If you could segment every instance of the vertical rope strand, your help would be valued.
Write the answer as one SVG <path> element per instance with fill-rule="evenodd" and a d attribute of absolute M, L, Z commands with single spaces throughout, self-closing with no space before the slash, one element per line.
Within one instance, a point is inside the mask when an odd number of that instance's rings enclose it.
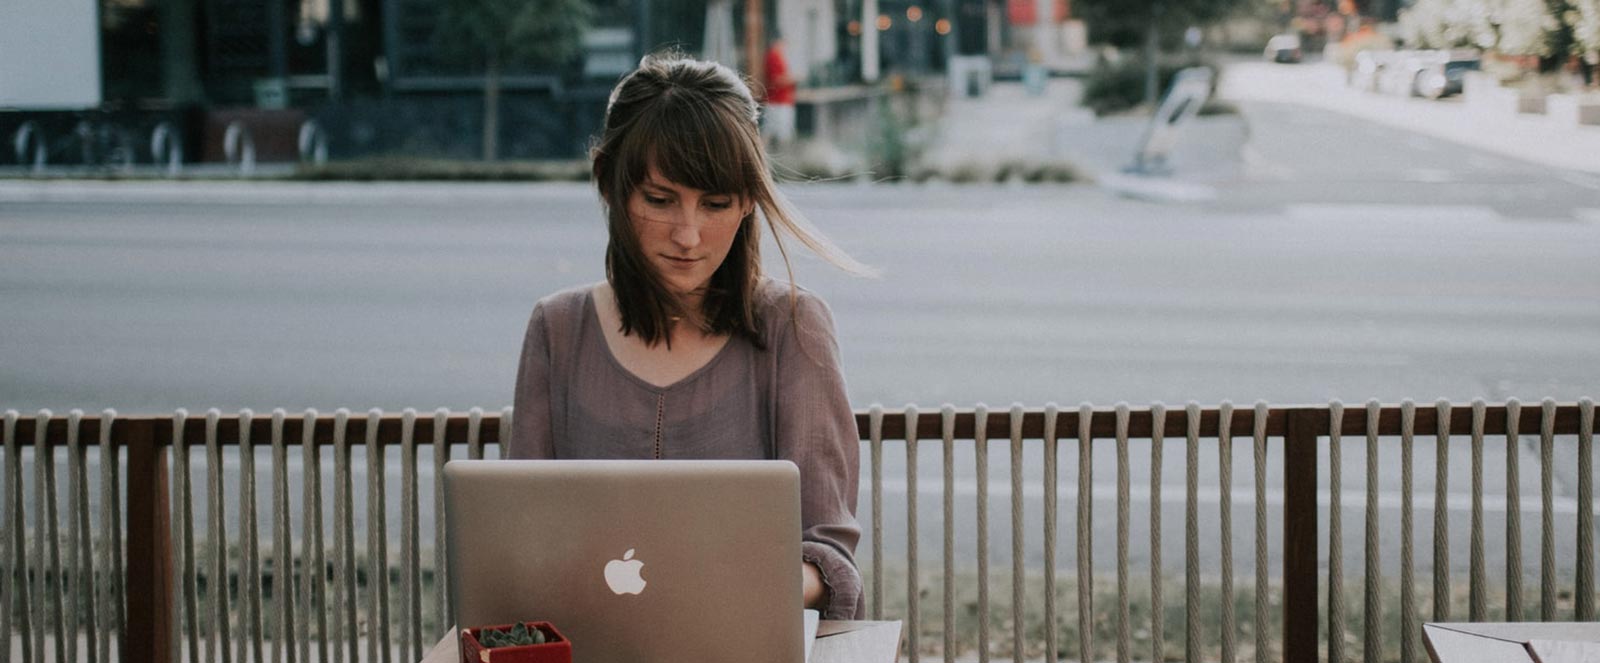
<path fill-rule="evenodd" d="M 1186 559 L 1185 565 L 1186 607 L 1186 654 L 1185 659 L 1187 663 L 1200 663 L 1202 656 L 1201 650 L 1200 593 L 1198 510 L 1198 480 L 1199 444 L 1201 409 L 1197 402 L 1191 400 L 1186 407 L 1187 442 L 1186 449 L 1186 537 L 1185 541 Z"/>
<path fill-rule="evenodd" d="M 883 409 L 880 404 L 873 404 L 870 409 L 869 418 L 872 500 L 872 598 L 870 609 L 873 620 L 881 620 L 883 613 L 884 580 L 883 557 L 883 506 L 882 439 Z"/>
<path fill-rule="evenodd" d="M 1044 567 L 1045 579 L 1045 625 L 1046 645 L 1045 659 L 1047 663 L 1056 663 L 1058 651 L 1056 597 L 1058 585 L 1055 572 L 1058 536 L 1057 532 L 1058 520 L 1057 506 L 1058 500 L 1057 470 L 1059 458 L 1057 444 L 1058 435 L 1056 429 L 1059 411 L 1055 403 L 1048 403 L 1044 412 L 1043 434 L 1044 470 L 1042 475 L 1044 500 L 1044 535 L 1045 557 Z M 1080 595 L 1083 588 L 1079 586 Z"/>
<path fill-rule="evenodd" d="M 401 627 L 404 656 L 409 660 L 420 660 L 423 655 L 423 638 L 421 628 L 420 565 L 418 510 L 419 506 L 415 427 L 417 412 L 412 408 L 404 408 L 402 418 L 402 571 L 404 606 Z"/>
<path fill-rule="evenodd" d="M 975 472 L 977 481 L 976 502 L 978 577 L 978 614 L 979 618 L 978 651 L 980 663 L 989 663 L 989 619 L 990 615 L 988 545 L 989 536 L 988 517 L 988 437 L 987 428 L 988 410 L 986 405 L 978 403 L 974 413 L 974 442 Z"/>
<path fill-rule="evenodd" d="M 1576 537 L 1578 554 L 1576 574 L 1576 621 L 1584 622 L 1593 621 L 1595 617 L 1594 602 L 1594 565 L 1593 542 L 1594 534 L 1593 503 L 1592 452 L 1594 421 L 1594 404 L 1593 399 L 1585 398 L 1579 401 L 1580 428 L 1578 438 L 1578 500 Z"/>
<path fill-rule="evenodd" d="M 434 412 L 434 436 L 433 440 L 434 476 L 433 492 L 435 521 L 434 544 L 434 588 L 437 619 L 433 631 L 443 634 L 451 627 L 450 584 L 447 566 L 447 544 L 445 531 L 446 523 L 443 484 L 444 466 L 449 460 L 450 452 L 447 434 L 449 410 L 441 407 Z"/>
<path fill-rule="evenodd" d="M 1347 632 L 1343 566 L 1342 520 L 1342 433 L 1345 407 L 1342 401 L 1334 400 L 1330 402 L 1329 451 L 1329 481 L 1330 509 L 1329 513 L 1328 630 L 1328 663 L 1344 663 Z"/>
<path fill-rule="evenodd" d="M 907 489 L 907 591 L 908 607 L 907 626 L 908 636 L 907 641 L 910 663 L 918 663 L 919 658 L 921 621 L 920 616 L 920 590 L 917 499 L 918 495 L 917 430 L 918 411 L 915 405 L 909 404 L 904 408 L 906 473 Z"/>
<path fill-rule="evenodd" d="M 1093 461 L 1092 430 L 1093 408 L 1090 403 L 1084 402 L 1079 405 L 1078 421 L 1079 455 L 1077 538 L 1078 589 L 1080 648 L 1080 661 L 1093 661 L 1093 592 L 1094 588 L 1092 542 L 1093 484 L 1092 479 Z"/>
<path fill-rule="evenodd" d="M 1401 465 L 1402 469 L 1401 546 L 1401 663 L 1412 663 L 1415 659 L 1415 636 L 1420 627 L 1416 622 L 1414 575 L 1413 524 L 1413 455 L 1415 420 L 1415 403 L 1410 399 L 1406 399 L 1401 403 L 1402 426 L 1402 452 Z"/>
<path fill-rule="evenodd" d="M 255 450 L 251 435 L 254 413 L 248 409 L 242 409 L 239 414 L 240 475 L 241 559 L 242 567 L 239 574 L 243 597 L 240 614 L 243 636 L 239 643 L 238 660 L 242 663 L 246 661 L 261 663 L 266 660 L 263 654 L 263 622 L 261 566 L 259 558 L 260 545 L 257 521 L 255 471 Z"/>
<path fill-rule="evenodd" d="M 1344 640 L 1349 632 L 1346 626 L 1346 608 L 1344 604 L 1344 468 L 1344 402 L 1335 398 L 1328 405 L 1328 663 L 1345 663 Z"/>
<path fill-rule="evenodd" d="M 1117 471 L 1117 528 L 1116 532 L 1117 546 L 1117 640 L 1116 647 L 1117 663 L 1127 663 L 1131 660 L 1130 641 L 1131 637 L 1128 558 L 1129 550 L 1129 529 L 1130 489 L 1128 446 L 1130 411 L 1127 402 L 1118 402 L 1115 406 L 1115 428 Z"/>
<path fill-rule="evenodd" d="M 1219 409 L 1219 493 L 1221 590 L 1222 594 L 1221 617 L 1221 660 L 1225 663 L 1234 663 L 1236 659 L 1234 589 L 1232 546 L 1232 433 L 1233 405 L 1229 400 L 1223 400 Z"/>
<path fill-rule="evenodd" d="M 326 618 L 327 604 L 324 598 L 325 565 L 323 559 L 323 541 L 321 503 L 320 454 L 315 434 L 318 413 L 315 409 L 308 409 L 303 413 L 302 434 L 303 527 L 302 534 L 302 586 L 299 604 L 302 624 L 300 633 L 301 661 L 327 661 L 329 654 L 327 648 L 329 637 Z M 313 614 L 315 618 L 314 634 L 311 621 Z M 311 649 L 313 640 L 316 644 L 316 650 Z"/>
<path fill-rule="evenodd" d="M 182 595 L 181 614 L 187 618 L 174 623 L 183 625 L 191 661 L 198 661 L 202 651 L 199 645 L 199 624 L 203 614 L 198 610 L 196 562 L 193 555 L 194 545 L 193 501 L 190 480 L 191 466 L 190 451 L 183 435 L 188 412 L 179 408 L 174 419 L 173 447 L 177 458 L 173 471 L 181 479 L 173 483 L 177 485 L 179 515 L 177 522 L 180 532 L 178 540 L 181 575 Z"/>
<path fill-rule="evenodd" d="M 1165 616 L 1163 593 L 1164 575 L 1161 553 L 1161 530 L 1163 449 L 1166 421 L 1166 408 L 1163 403 L 1157 402 L 1151 405 L 1151 439 L 1150 524 L 1151 632 L 1152 661 L 1162 662 L 1166 661 L 1164 648 Z"/>
<path fill-rule="evenodd" d="M 58 494 L 53 446 L 49 444 L 46 432 L 48 423 L 52 416 L 48 411 L 42 411 L 36 423 L 36 439 L 35 448 L 44 450 L 42 467 L 44 480 L 41 485 L 45 527 L 43 532 L 46 543 L 47 560 L 41 560 L 48 574 L 45 580 L 49 594 L 49 621 L 55 644 L 55 660 L 59 663 L 67 663 L 64 643 L 65 636 L 63 608 L 65 589 L 65 580 L 61 561 L 59 519 L 57 504 Z"/>
<path fill-rule="evenodd" d="M 339 559 L 335 567 L 335 607 L 342 612 L 342 619 L 336 620 L 335 636 L 342 641 L 342 650 L 336 647 L 335 662 L 348 660 L 352 663 L 359 661 L 359 632 L 357 628 L 357 607 L 356 566 L 354 546 L 353 499 L 351 445 L 347 434 L 350 411 L 340 407 L 335 414 L 335 473 L 336 477 L 335 508 L 336 555 Z"/>
<path fill-rule="evenodd" d="M 121 547 L 119 532 L 119 507 L 120 497 L 116 477 L 116 468 L 119 462 L 118 449 L 113 445 L 112 433 L 117 413 L 112 409 L 104 409 L 101 414 L 99 433 L 101 494 L 99 527 L 103 544 L 98 549 L 99 566 L 105 578 L 104 590 L 99 596 L 101 617 L 95 626 L 100 661 L 112 662 L 112 634 L 122 632 L 122 623 L 114 605 L 120 595 L 121 573 L 113 553 Z M 0 632 L 10 635 L 9 621 L 0 624 Z M 0 614 L 9 614 L 9 603 L 6 603 Z M 1 659 L 9 663 L 9 646 L 6 646 L 7 658 Z"/>
<path fill-rule="evenodd" d="M 224 468 L 218 430 L 221 414 L 217 408 L 209 408 L 206 414 L 207 494 L 208 523 L 207 570 L 211 576 L 208 586 L 210 617 L 213 626 L 206 649 L 208 660 L 226 662 L 231 661 L 229 626 L 226 516 L 223 494 L 223 478 Z"/>
<path fill-rule="evenodd" d="M 1542 403 L 1541 438 L 1541 621 L 1548 622 L 1556 620 L 1556 598 L 1555 575 L 1553 482 L 1554 470 L 1553 456 L 1555 419 L 1557 410 L 1556 402 L 1551 398 L 1545 398 Z"/>
<path fill-rule="evenodd" d="M 1269 567 L 1266 498 L 1267 428 L 1269 407 L 1265 401 L 1256 401 L 1252 418 L 1255 484 L 1255 543 L 1256 559 L 1255 624 L 1256 663 L 1268 663 L 1271 652 L 1268 614 L 1270 590 L 1269 583 Z M 1339 507 L 1336 499 L 1332 504 L 1334 511 Z"/>
<path fill-rule="evenodd" d="M 287 455 L 284 434 L 286 411 L 282 408 L 275 408 L 271 416 L 271 432 L 273 516 L 274 531 L 273 538 L 274 563 L 273 578 L 273 602 L 276 609 L 273 650 L 274 662 L 285 661 L 294 663 L 293 620 L 293 590 L 295 585 L 293 572 L 290 511 L 288 498 Z"/>
<path fill-rule="evenodd" d="M 47 459 L 52 456 L 45 431 L 46 425 L 52 414 L 49 410 L 40 410 L 35 415 L 35 439 L 33 444 L 34 462 L 34 498 L 33 502 L 34 518 L 34 531 L 31 562 L 31 573 L 25 576 L 29 582 L 33 601 L 31 619 L 34 639 L 33 646 L 39 661 L 44 661 L 48 631 L 47 616 L 50 594 L 56 594 L 46 584 L 49 571 L 46 544 L 46 538 L 51 529 L 47 522 L 45 492 L 47 488 Z M 28 658 L 29 663 L 35 659 Z"/>
<path fill-rule="evenodd" d="M 68 413 L 68 467 L 69 481 L 68 530 L 67 579 L 64 597 L 66 602 L 67 634 L 66 650 L 68 659 L 75 661 L 85 660 L 89 663 L 96 663 L 97 653 L 90 642 L 82 659 L 78 654 L 78 635 L 84 624 L 80 622 L 80 609 L 93 607 L 92 567 L 86 569 L 86 562 L 90 561 L 88 550 L 90 543 L 87 521 L 88 497 L 85 477 L 83 449 L 80 438 L 83 410 L 75 408 Z M 92 629 L 93 619 L 86 622 Z"/>
<path fill-rule="evenodd" d="M 1364 598 L 1363 624 L 1364 634 L 1364 663 L 1382 663 L 1381 623 L 1382 619 L 1380 589 L 1381 571 L 1378 553 L 1379 539 L 1378 504 L 1378 435 L 1381 406 L 1375 398 L 1366 403 L 1366 484 Z"/>
<path fill-rule="evenodd" d="M 0 608 L 0 629 L 9 636 L 12 632 L 12 613 L 16 613 L 18 629 L 21 641 L 21 661 L 29 662 L 33 661 L 32 604 L 29 583 L 29 565 L 27 557 L 23 505 L 23 489 L 21 451 L 17 440 L 16 426 L 21 414 L 15 410 L 6 410 L 4 420 L 4 438 L 6 465 L 5 521 L 8 529 L 6 571 L 9 577 L 4 603 Z M 11 647 L 7 644 L 3 649 L 4 660 L 9 663 Z"/>
<path fill-rule="evenodd" d="M 391 653 L 389 648 L 388 573 L 386 547 L 386 529 L 384 487 L 384 451 L 378 435 L 383 410 L 374 407 L 368 412 L 366 448 L 368 468 L 368 521 L 367 525 L 368 585 L 369 608 L 368 619 L 368 661 L 375 663 L 390 663 Z"/>
<path fill-rule="evenodd" d="M 468 452 L 468 458 L 472 460 L 481 460 L 483 456 L 483 444 L 481 440 L 481 427 L 483 411 L 479 406 L 469 409 Z"/>
<path fill-rule="evenodd" d="M 1434 603 L 1433 622 L 1450 622 L 1451 606 L 1451 590 L 1449 560 L 1448 511 L 1448 481 L 1451 404 L 1445 398 L 1436 402 L 1436 451 L 1435 464 L 1436 470 L 1435 485 L 1433 562 L 1434 588 Z"/>
<path fill-rule="evenodd" d="M 1483 545 L 1484 534 L 1483 517 L 1483 449 L 1486 421 L 1486 403 L 1481 399 L 1475 399 L 1472 403 L 1471 452 L 1471 524 L 1469 562 L 1469 621 L 1478 622 L 1485 621 L 1487 612 L 1486 583 L 1486 572 Z"/>
<path fill-rule="evenodd" d="M 1023 514 L 1022 443 L 1024 408 L 1020 403 L 1014 403 L 1010 412 L 1010 428 L 1011 440 L 1010 451 L 1011 475 L 1012 577 L 1013 660 L 1021 661 L 1024 657 L 1024 616 L 1023 595 L 1024 581 Z"/>
<path fill-rule="evenodd" d="M 1520 401 L 1511 398 L 1506 404 L 1506 466 L 1507 488 L 1506 571 L 1506 622 L 1522 622 L 1522 574 L 1520 500 L 1519 444 L 1520 422 Z"/>
<path fill-rule="evenodd" d="M 954 406 L 946 402 L 941 409 L 941 430 L 943 458 L 943 526 L 944 543 L 943 554 L 943 650 L 946 663 L 953 663 L 956 649 L 954 616 L 955 610 L 954 540 L 955 536 L 954 509 L 954 432 L 956 415 Z"/>

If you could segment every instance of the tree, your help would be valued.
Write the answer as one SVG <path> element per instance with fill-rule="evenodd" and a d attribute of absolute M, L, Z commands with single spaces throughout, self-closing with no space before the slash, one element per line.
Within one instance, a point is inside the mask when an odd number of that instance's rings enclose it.
<path fill-rule="evenodd" d="M 1487 19 L 1488 4 L 1483 0 L 1420 0 L 1401 12 L 1399 22 L 1407 45 L 1423 48 L 1445 49 L 1466 47 L 1493 48 L 1495 36 Z"/>
<path fill-rule="evenodd" d="M 1119 46 L 1128 46 L 1143 41 L 1146 72 L 1146 102 L 1155 105 L 1159 91 L 1155 89 L 1159 54 L 1163 35 L 1177 35 L 1190 26 L 1205 26 L 1228 17 L 1241 10 L 1257 6 L 1262 0 L 1077 0 L 1072 3 L 1074 12 L 1090 26 L 1096 41 Z"/>
<path fill-rule="evenodd" d="M 1590 84 L 1595 83 L 1595 64 L 1600 64 L 1600 0 L 1571 0 L 1571 10 L 1566 13 L 1566 25 L 1573 27 L 1573 39 L 1579 49 L 1579 61 L 1584 62 L 1584 74 Z"/>
<path fill-rule="evenodd" d="M 1554 51 L 1553 34 L 1562 27 L 1546 0 L 1489 0 L 1488 20 L 1495 35 L 1493 48 L 1502 54 L 1545 58 L 1557 55 Z"/>
<path fill-rule="evenodd" d="M 482 68 L 484 79 L 483 157 L 487 160 L 496 160 L 498 151 L 499 101 L 502 77 L 506 69 L 552 67 L 566 64 L 581 51 L 583 34 L 587 31 L 593 12 L 588 0 L 445 0 L 434 38 L 442 58 Z"/>

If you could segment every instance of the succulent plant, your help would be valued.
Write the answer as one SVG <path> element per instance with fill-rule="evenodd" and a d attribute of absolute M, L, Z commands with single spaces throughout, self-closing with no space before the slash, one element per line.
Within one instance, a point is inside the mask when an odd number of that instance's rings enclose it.
<path fill-rule="evenodd" d="M 530 628 L 522 623 L 518 623 L 510 629 L 505 631 L 483 630 L 478 635 L 479 642 L 486 648 L 490 649 L 494 648 L 543 644 L 547 642 L 546 634 L 538 628 Z"/>

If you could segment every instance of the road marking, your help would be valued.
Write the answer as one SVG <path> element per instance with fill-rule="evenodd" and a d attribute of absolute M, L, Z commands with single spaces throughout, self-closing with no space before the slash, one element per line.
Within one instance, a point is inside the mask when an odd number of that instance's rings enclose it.
<path fill-rule="evenodd" d="M 1101 504 L 1114 504 L 1117 496 L 1115 483 L 1095 483 L 1091 490 L 1094 501 Z M 1365 490 L 1346 490 L 1341 492 L 1340 503 L 1344 509 L 1364 509 L 1366 504 Z M 993 504 L 1000 505 L 1012 494 L 1007 481 L 990 481 L 987 492 Z M 1467 493 L 1449 493 L 1446 500 L 1447 511 L 1466 512 L 1471 510 L 1471 495 Z M 1161 497 L 1162 504 L 1186 504 L 1185 487 L 1164 484 Z M 1403 493 L 1386 491 L 1378 495 L 1378 507 L 1385 510 L 1399 510 L 1403 505 Z M 1483 512 L 1502 514 L 1507 512 L 1507 501 L 1503 496 L 1486 495 L 1483 499 Z M 1434 493 L 1429 489 L 1413 494 L 1413 511 L 1433 511 Z M 1251 507 L 1254 503 L 1254 488 L 1232 490 L 1230 494 L 1235 508 Z M 977 493 L 976 479 L 956 479 L 953 492 L 958 497 L 975 497 Z M 1573 515 L 1577 514 L 1577 500 L 1567 497 L 1553 498 L 1553 509 L 1556 514 Z M 1197 490 L 1197 502 L 1207 505 L 1220 505 L 1220 488 L 1207 487 Z M 919 484 L 918 495 L 923 498 L 940 497 L 943 493 L 942 482 L 926 481 Z M 884 495 L 905 496 L 908 483 L 902 479 L 884 479 Z M 1149 486 L 1130 486 L 1129 495 L 1130 502 L 1145 504 L 1150 502 Z M 1042 500 L 1044 488 L 1035 481 L 1023 486 L 1023 496 L 1033 500 Z M 1073 503 L 1077 497 L 1069 481 L 1063 481 L 1058 494 L 1060 502 Z M 1519 510 L 1525 514 L 1538 514 L 1542 509 L 1535 494 L 1535 499 L 1522 499 Z M 1267 506 L 1282 507 L 1284 500 L 1282 490 L 1267 490 L 1266 497 Z M 1318 506 L 1325 508 L 1331 505 L 1325 489 L 1318 489 Z M 871 493 L 871 481 L 861 481 L 860 492 Z M 1600 511 L 1600 501 L 1596 501 L 1593 508 Z"/>
<path fill-rule="evenodd" d="M 1414 205 L 1370 203 L 1330 204 L 1313 203 L 1309 204 L 1292 204 L 1285 206 L 1285 214 L 1293 219 L 1318 221 L 1339 220 L 1370 221 L 1381 219 L 1387 222 L 1495 222 L 1501 220 L 1501 215 L 1491 207 L 1480 205 Z"/>
<path fill-rule="evenodd" d="M 1600 190 L 1600 177 L 1593 176 L 1574 172 L 1563 171 L 1558 175 L 1561 179 L 1569 183 L 1594 190 Z"/>
<path fill-rule="evenodd" d="M 1451 182 L 1457 179 L 1453 173 L 1442 169 L 1417 168 L 1404 171 L 1401 178 L 1405 181 L 1424 183 L 1444 183 Z"/>

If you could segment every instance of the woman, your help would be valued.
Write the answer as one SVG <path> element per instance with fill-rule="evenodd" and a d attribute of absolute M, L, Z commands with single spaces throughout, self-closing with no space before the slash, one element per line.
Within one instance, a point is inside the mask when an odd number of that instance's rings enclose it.
<path fill-rule="evenodd" d="M 811 292 L 762 277 L 759 236 L 763 221 L 772 230 L 787 264 L 782 238 L 789 235 L 839 267 L 858 273 L 869 273 L 815 232 L 775 189 L 757 125 L 758 107 L 747 85 L 730 68 L 666 54 L 648 57 L 612 91 L 601 136 L 592 150 L 593 174 L 608 220 L 607 281 L 552 294 L 536 303 L 526 334 L 514 399 L 515 417 L 507 454 L 512 458 L 786 459 L 796 463 L 801 473 L 803 592 L 806 606 L 819 609 L 825 619 L 863 619 L 862 583 L 853 556 L 861 532 L 857 523 L 858 436 L 839 366 L 831 314 L 825 303 Z"/>

